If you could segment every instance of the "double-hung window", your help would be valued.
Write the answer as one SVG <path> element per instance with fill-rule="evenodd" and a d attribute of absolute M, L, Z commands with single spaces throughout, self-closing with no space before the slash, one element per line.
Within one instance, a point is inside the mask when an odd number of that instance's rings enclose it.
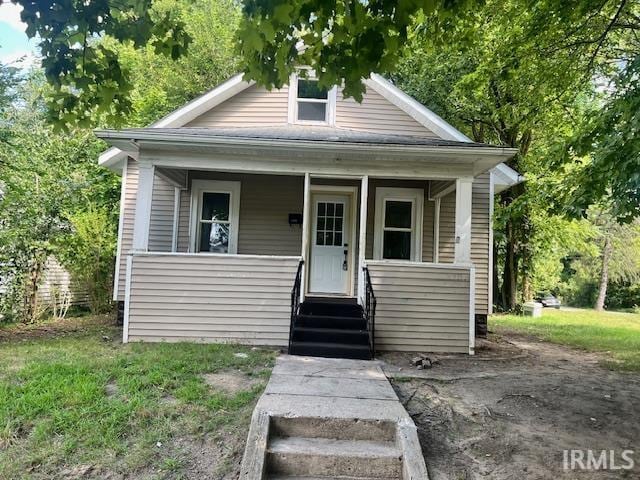
<path fill-rule="evenodd" d="M 415 261 L 421 261 L 422 239 L 422 220 L 424 197 L 423 189 L 399 188 L 376 188 L 374 252 L 374 259 L 381 259 Z"/>
<path fill-rule="evenodd" d="M 203 180 L 192 180 L 191 243 L 192 251 L 199 253 L 237 253 L 238 224 L 239 214 L 240 182 L 215 181 Z"/>
<path fill-rule="evenodd" d="M 329 125 L 333 123 L 335 104 L 336 88 L 328 89 L 320 87 L 318 80 L 311 77 L 307 78 L 301 78 L 296 75 L 292 75 L 292 86 L 290 94 L 290 122 L 302 124 Z"/>

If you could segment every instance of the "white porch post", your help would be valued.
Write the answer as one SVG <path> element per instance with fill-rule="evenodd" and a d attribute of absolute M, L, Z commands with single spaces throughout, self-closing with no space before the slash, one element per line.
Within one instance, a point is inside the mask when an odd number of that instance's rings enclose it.
<path fill-rule="evenodd" d="M 368 196 L 368 175 L 362 176 L 360 192 L 360 207 L 359 230 L 358 257 L 358 273 L 357 277 L 358 281 L 357 288 L 357 301 L 362 304 L 365 294 L 365 281 L 363 273 L 363 269 L 365 265 L 366 235 L 367 216 Z"/>
<path fill-rule="evenodd" d="M 150 220 L 154 179 L 155 167 L 151 164 L 144 162 L 139 162 L 138 190 L 136 200 L 132 250 L 140 252 L 148 250 L 148 244 Z"/>
<path fill-rule="evenodd" d="M 300 301 L 304 301 L 306 290 L 306 285 L 308 257 L 310 232 L 311 208 L 310 192 L 311 184 L 310 185 L 311 178 L 310 173 L 306 172 L 304 179 L 303 210 L 302 239 L 301 256 L 304 262 L 301 273 Z"/>
<path fill-rule="evenodd" d="M 460 263 L 471 264 L 471 230 L 472 208 L 472 192 L 473 178 L 460 178 L 456 180 L 456 198 L 455 221 L 455 263 Z"/>

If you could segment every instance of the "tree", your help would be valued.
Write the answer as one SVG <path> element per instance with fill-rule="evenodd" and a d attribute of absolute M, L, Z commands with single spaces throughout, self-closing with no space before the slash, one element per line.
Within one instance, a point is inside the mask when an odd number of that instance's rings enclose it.
<path fill-rule="evenodd" d="M 224 81 L 239 71 L 239 60 L 234 45 L 237 28 L 240 21 L 240 9 L 235 0 L 156 0 L 154 8 L 161 11 L 170 10 L 175 17 L 184 23 L 185 30 L 192 40 L 186 53 L 176 60 L 157 54 L 151 46 L 136 49 L 131 45 L 119 45 L 110 39 L 103 39 L 104 43 L 112 43 L 123 67 L 129 71 L 132 86 L 130 96 L 132 104 L 131 113 L 119 121 L 120 125 L 133 126 L 145 126 L 155 121 L 190 100 Z"/>
<path fill-rule="evenodd" d="M 119 118 L 131 112 L 131 73 L 122 66 L 114 44 L 99 42 L 100 38 L 108 37 L 120 44 L 131 44 L 135 49 L 150 44 L 155 52 L 177 59 L 184 53 L 191 40 L 184 28 L 184 24 L 173 15 L 170 9 L 160 11 L 154 8 L 156 2 L 152 0 L 64 0 L 44 1 L 10 0 L 24 7 L 20 17 L 27 25 L 26 33 L 31 38 L 37 38 L 42 57 L 42 66 L 47 80 L 53 88 L 47 100 L 50 119 L 60 125 L 90 125 L 97 115 L 103 115 L 109 123 L 117 123 Z"/>
<path fill-rule="evenodd" d="M 95 159 L 103 146 L 90 131 L 74 130 L 67 134 L 57 133 L 43 121 L 42 80 L 35 74 L 19 88 L 20 100 L 5 112 L 2 120 L 11 134 L 5 143 L 0 144 L 0 182 L 3 193 L 0 199 L 0 274 L 4 280 L 9 279 L 8 293 L 2 297 L 2 312 L 7 316 L 29 322 L 35 320 L 39 311 L 36 304 L 37 292 L 47 258 L 60 252 L 64 245 L 60 240 L 71 230 L 66 214 L 84 208 L 90 202 L 95 202 L 108 209 L 112 226 L 117 223 L 118 184 L 115 175 L 97 165 Z"/>
<path fill-rule="evenodd" d="M 611 281 L 617 282 L 622 281 L 632 282 L 640 279 L 640 223 L 636 222 L 628 225 L 619 224 L 611 213 L 611 208 L 593 207 L 589 213 L 593 224 L 597 230 L 601 250 L 599 268 L 598 294 L 593 308 L 598 311 L 604 310 L 608 286 Z"/>
<path fill-rule="evenodd" d="M 549 56 L 542 53 L 539 39 L 522 35 L 532 18 L 523 9 L 523 1 L 515 0 L 510 2 L 488 1 L 485 7 L 470 15 L 448 34 L 447 42 L 434 42 L 438 32 L 427 27 L 413 38 L 395 76 L 401 87 L 465 132 L 475 141 L 501 144 L 519 149 L 517 154 L 508 164 L 527 177 L 527 181 L 501 194 L 496 214 L 496 239 L 502 272 L 496 271 L 496 285 L 501 284 L 500 294 L 497 298 L 505 309 L 512 310 L 519 301 L 518 286 L 525 300 L 532 297 L 533 240 L 535 236 L 534 213 L 536 206 L 542 206 L 547 199 L 538 197 L 552 171 L 548 154 L 548 144 L 571 133 L 571 114 L 576 111 L 578 99 L 588 91 L 591 86 L 580 81 L 582 72 L 574 60 L 563 56 Z M 561 37 L 562 31 L 554 32 L 554 38 Z"/>
<path fill-rule="evenodd" d="M 373 72 L 381 74 L 392 73 L 412 29 L 424 22 L 462 16 L 469 7 L 475 7 L 475 3 L 467 0 L 449 0 L 411 1 L 381 0 L 368 2 L 354 1 L 288 0 L 269 1 L 263 0 L 247 0 L 243 5 L 244 16 L 239 33 L 240 50 L 245 63 L 245 76 L 267 86 L 279 88 L 288 82 L 290 74 L 297 65 L 308 65 L 314 69 L 321 85 L 327 87 L 344 82 L 344 94 L 360 101 L 364 90 L 362 79 L 367 77 Z"/>

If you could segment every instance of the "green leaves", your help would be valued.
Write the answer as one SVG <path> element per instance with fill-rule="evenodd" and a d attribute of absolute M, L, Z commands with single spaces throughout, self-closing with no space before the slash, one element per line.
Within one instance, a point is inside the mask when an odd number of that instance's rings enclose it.
<path fill-rule="evenodd" d="M 279 88 L 288 81 L 290 75 L 297 66 L 309 66 L 314 69 L 322 85 L 329 86 L 344 83 L 344 95 L 361 101 L 364 90 L 363 80 L 373 72 L 382 74 L 393 73 L 408 38 L 408 31 L 413 28 L 417 16 L 423 17 L 426 10 L 434 21 L 453 13 L 460 16 L 466 12 L 467 2 L 458 0 L 449 1 L 439 0 L 380 0 L 373 2 L 326 0 L 248 0 L 243 7 L 244 17 L 238 33 L 239 51 L 243 58 L 245 78 L 254 80 L 270 88 Z"/>
<path fill-rule="evenodd" d="M 54 89 L 47 103 L 49 119 L 59 127 L 68 128 L 75 125 L 87 125 L 100 119 L 117 126 L 123 117 L 131 113 L 131 81 L 130 72 L 122 68 L 114 45 L 107 46 L 98 40 L 109 36 L 121 43 L 131 42 L 137 49 L 149 43 L 154 46 L 156 52 L 176 60 L 185 52 L 191 40 L 185 29 L 185 25 L 168 12 L 159 15 L 154 8 L 155 0 L 58 0 L 51 2 L 31 2 L 24 0 L 11 0 L 23 6 L 22 19 L 27 25 L 27 35 L 38 38 L 46 79 Z"/>

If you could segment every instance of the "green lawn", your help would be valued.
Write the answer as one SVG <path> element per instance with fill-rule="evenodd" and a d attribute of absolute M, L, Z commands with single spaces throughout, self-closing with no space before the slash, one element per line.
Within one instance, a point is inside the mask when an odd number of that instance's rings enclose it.
<path fill-rule="evenodd" d="M 551 342 L 579 348 L 593 352 L 603 352 L 606 359 L 603 363 L 610 367 L 623 370 L 640 371 L 640 314 L 611 312 L 597 312 L 590 310 L 545 310 L 542 317 L 536 318 L 512 315 L 493 315 L 490 319 L 490 328 L 500 333 L 516 332 L 532 335 Z"/>
<path fill-rule="evenodd" d="M 272 351 L 227 345 L 120 343 L 120 330 L 87 317 L 76 321 L 78 328 L 59 334 L 49 332 L 38 336 L 7 337 L 7 327 L 0 331 L 0 386 L 0 478 L 57 478 L 61 472 L 90 466 L 94 478 L 103 478 L 113 474 L 140 472 L 144 478 L 183 478 L 191 455 L 190 445 L 224 445 L 211 474 L 218 478 L 230 467 L 231 457 L 236 458 L 246 434 L 253 405 L 266 384 L 276 354 Z M 205 382 L 201 374 L 230 369 L 257 381 L 254 386 L 234 394 L 228 394 Z M 239 352 L 246 353 L 246 359 L 233 356 Z"/>

